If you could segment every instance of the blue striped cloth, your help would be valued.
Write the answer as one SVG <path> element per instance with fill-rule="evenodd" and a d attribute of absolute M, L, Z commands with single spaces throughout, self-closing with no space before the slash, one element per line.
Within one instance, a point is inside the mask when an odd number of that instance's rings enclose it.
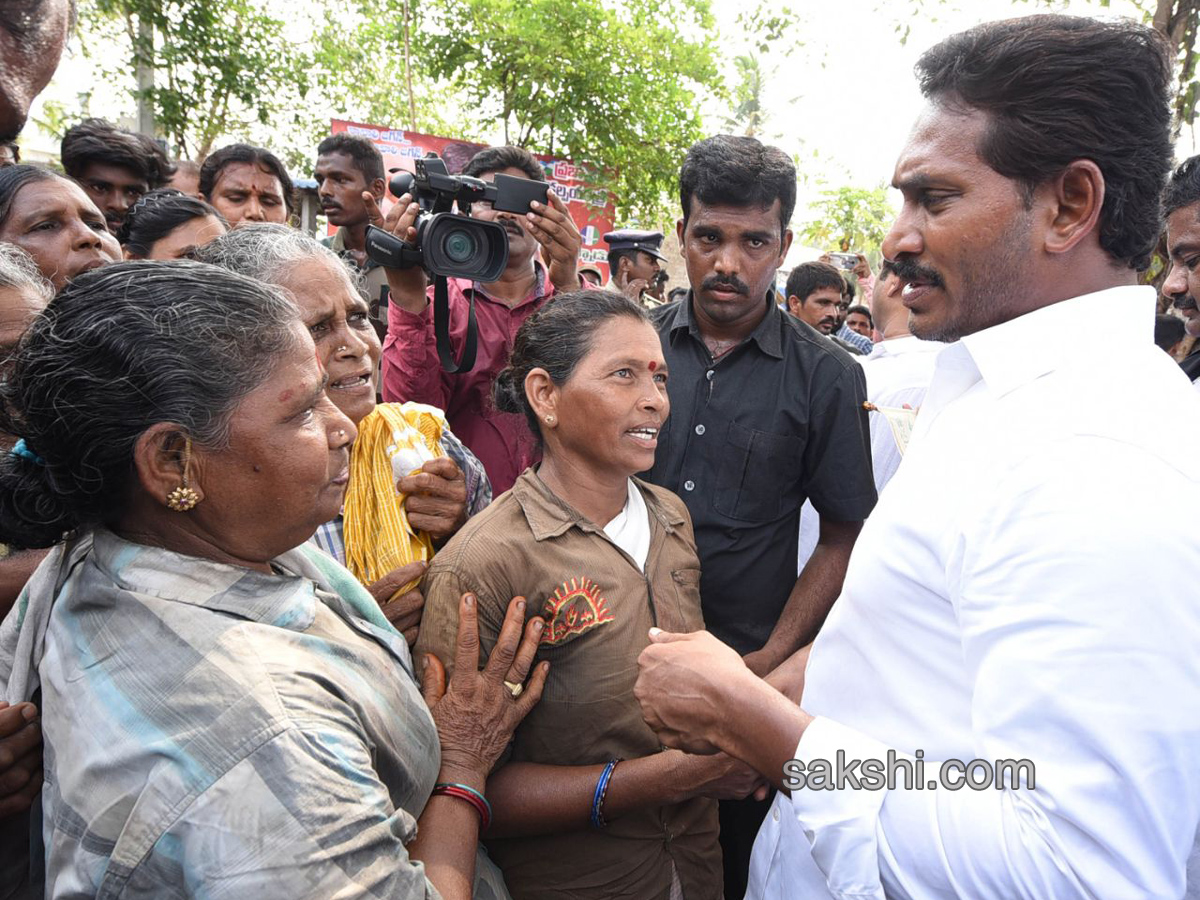
<path fill-rule="evenodd" d="M 852 330 L 844 322 L 835 334 L 836 337 L 850 344 L 863 353 L 863 355 L 868 355 L 872 352 L 873 346 L 873 342 L 868 338 Z"/>
<path fill-rule="evenodd" d="M 75 559 L 55 595 L 22 597 L 23 628 L 45 621 L 45 645 L 33 661 L 41 688 L 45 753 L 44 822 L 47 897 L 184 897 L 228 898 L 437 897 L 421 866 L 405 852 L 439 771 L 440 750 L 435 727 L 418 689 L 407 646 L 350 574 L 309 544 L 273 559 L 271 575 L 136 544 L 99 529 L 90 549 L 72 556 L 70 546 L 47 560 Z M 499 872 L 481 855 L 476 898 L 506 898 Z"/>

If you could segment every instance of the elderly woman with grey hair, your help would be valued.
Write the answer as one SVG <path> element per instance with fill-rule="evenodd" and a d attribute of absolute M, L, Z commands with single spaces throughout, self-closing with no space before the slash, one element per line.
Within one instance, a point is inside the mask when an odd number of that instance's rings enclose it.
<path fill-rule="evenodd" d="M 27 253 L 14 245 L 0 242 L 0 381 L 5 377 L 6 361 L 16 347 L 22 335 L 34 319 L 53 297 L 54 288 L 40 272 L 37 265 Z M 0 543 L 0 617 L 6 614 L 16 600 L 17 595 L 44 554 L 38 551 L 10 552 L 6 545 Z M 17 436 L 0 433 L 0 452 L 9 450 L 16 442 Z M 0 711 L 0 742 L 4 734 L 4 715 Z M 4 814 L 5 804 L 0 799 L 0 815 Z M 0 789 L 4 782 L 0 778 Z"/>
<path fill-rule="evenodd" d="M 7 358 L 25 330 L 36 316 L 52 300 L 54 288 L 42 274 L 33 260 L 27 253 L 15 245 L 0 243 L 0 361 Z"/>
<path fill-rule="evenodd" d="M 28 809 L 41 787 L 41 744 L 36 705 L 28 702 L 9 703 L 0 699 L 0 822 L 4 822 Z M 42 275 L 32 259 L 16 246 L 0 243 L 0 381 L 4 378 L 5 362 L 14 351 L 21 336 L 53 296 L 53 287 Z M 45 555 L 43 550 L 10 551 L 7 545 L 0 543 L 0 617 L 4 616 L 13 605 L 20 591 Z M 13 435 L 0 434 L 0 452 L 9 451 L 17 440 Z"/>
<path fill-rule="evenodd" d="M 413 643 L 417 635 L 423 602 L 415 587 L 437 542 L 445 540 L 491 501 L 491 487 L 482 464 L 451 432 L 440 410 L 420 404 L 377 404 L 376 386 L 381 346 L 355 275 L 335 253 L 306 235 L 281 225 L 248 223 L 195 250 L 198 259 L 284 289 L 300 309 L 301 318 L 311 334 L 328 377 L 327 396 L 358 427 L 359 435 L 351 455 L 350 478 L 344 510 L 318 529 L 313 541 L 351 569 L 378 601 L 389 618 Z"/>
<path fill-rule="evenodd" d="M 26 547 L 53 547 L 0 629 L 0 690 L 9 703 L 40 695 L 47 778 L 41 797 L 46 897 L 289 897 L 493 898 L 507 896 L 497 871 L 478 850 L 478 835 L 491 821 L 483 779 L 541 693 L 546 667 L 531 669 L 541 622 L 523 626 L 523 603 L 515 600 L 481 672 L 474 598 L 463 596 L 454 674 L 447 687 L 441 661 L 426 661 L 423 702 L 407 645 L 355 578 L 306 540 L 341 506 L 356 427 L 330 400 L 312 338 L 288 298 L 255 280 L 193 262 L 125 262 L 77 277 L 36 320 L 19 343 L 0 394 L 0 428 L 23 439 L 0 462 L 0 540 Z M 4 840 L 0 854 L 25 851 L 28 842 Z M 519 699 L 504 683 L 529 681 Z"/>

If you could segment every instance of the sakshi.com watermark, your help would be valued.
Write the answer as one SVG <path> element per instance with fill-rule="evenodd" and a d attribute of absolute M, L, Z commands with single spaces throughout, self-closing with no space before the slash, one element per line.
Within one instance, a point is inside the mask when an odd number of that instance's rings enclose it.
<path fill-rule="evenodd" d="M 994 789 L 1036 789 L 1035 764 L 1029 759 L 982 760 L 974 759 L 966 762 L 956 759 L 930 761 L 927 769 L 924 751 L 918 749 L 912 757 L 903 756 L 890 749 L 885 758 L 848 759 L 844 750 L 838 750 L 835 759 L 788 760 L 783 767 L 783 786 L 789 790 L 943 790 L 957 791 L 963 788 L 979 791 Z"/>

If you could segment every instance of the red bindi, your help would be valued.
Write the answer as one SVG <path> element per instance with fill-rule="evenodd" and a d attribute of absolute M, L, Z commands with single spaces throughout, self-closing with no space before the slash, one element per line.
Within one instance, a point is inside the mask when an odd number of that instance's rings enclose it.
<path fill-rule="evenodd" d="M 653 360 L 649 362 L 649 371 L 654 372 L 657 367 L 657 362 Z"/>

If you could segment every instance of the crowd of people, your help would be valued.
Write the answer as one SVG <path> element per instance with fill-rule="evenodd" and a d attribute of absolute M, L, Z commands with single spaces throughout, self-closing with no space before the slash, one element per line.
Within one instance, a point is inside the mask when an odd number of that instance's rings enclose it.
<path fill-rule="evenodd" d="M 977 26 L 927 50 L 916 69 L 926 102 L 892 174 L 903 201 L 875 273 L 865 255 L 834 252 L 777 277 L 791 246 L 798 174 L 789 153 L 751 137 L 717 135 L 695 143 L 680 164 L 678 238 L 688 285 L 667 290 L 662 233 L 628 228 L 608 233 L 610 281 L 580 262 L 581 234 L 557 193 L 517 214 L 478 199 L 459 211 L 505 229 L 509 258 L 496 281 L 447 280 L 449 340 L 456 359 L 473 342 L 475 364 L 452 372 L 439 351 L 431 281 L 423 268 L 383 265 L 366 250 L 369 227 L 415 243 L 419 203 L 403 194 L 387 210 L 384 162 L 371 141 L 340 133 L 317 146 L 312 168 L 332 235 L 321 241 L 296 229 L 291 176 L 269 149 L 232 143 L 197 163 L 170 159 L 156 140 L 89 118 L 65 133 L 59 172 L 21 162 L 15 139 L 67 36 L 67 0 L 46 0 L 21 28 L 0 27 L 0 389 L 0 897 L 345 897 L 696 900 L 847 898 L 1200 898 L 1200 613 L 1193 606 L 1200 547 L 1188 526 L 1200 499 L 1200 351 L 1175 361 L 1200 334 L 1200 156 L 1172 169 L 1171 52 L 1157 32 L 1137 24 L 1047 14 Z M 481 149 L 462 173 L 545 181 L 544 167 L 524 148 Z M 1140 278 L 1164 240 L 1169 316 Z"/>

